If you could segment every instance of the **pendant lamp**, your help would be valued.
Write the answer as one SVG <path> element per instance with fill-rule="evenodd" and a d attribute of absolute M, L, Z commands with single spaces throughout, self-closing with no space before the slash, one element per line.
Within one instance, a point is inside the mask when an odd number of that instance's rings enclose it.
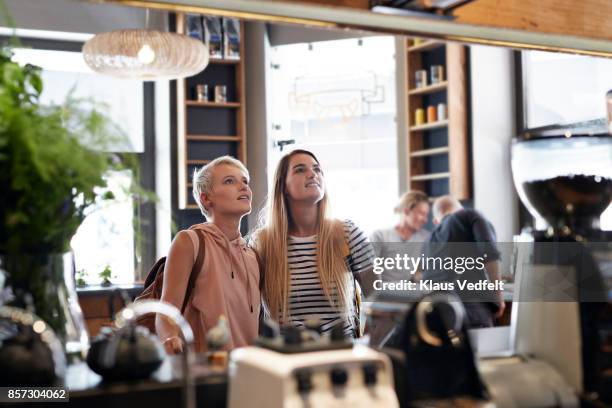
<path fill-rule="evenodd" d="M 200 40 L 192 38 L 182 34 L 146 29 L 131 29 L 127 30 L 117 30 L 96 35 L 85 43 L 82 49 L 84 60 L 91 69 L 99 73 L 117 77 L 143 80 L 176 79 L 195 75 L 203 70 L 207 65 L 209 61 L 207 46 Z"/>

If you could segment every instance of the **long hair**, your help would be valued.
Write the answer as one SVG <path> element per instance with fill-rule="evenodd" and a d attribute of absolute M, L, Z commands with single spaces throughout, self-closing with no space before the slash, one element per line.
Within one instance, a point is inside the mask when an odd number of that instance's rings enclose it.
<path fill-rule="evenodd" d="M 319 163 L 315 155 L 307 150 L 295 150 L 283 156 L 276 168 L 271 194 L 268 198 L 267 204 L 260 214 L 260 226 L 255 235 L 255 245 L 264 269 L 263 298 L 270 314 L 273 319 L 286 321 L 289 316 L 288 305 L 290 286 L 290 273 L 288 263 L 288 239 L 291 220 L 286 194 L 285 182 L 289 168 L 290 159 L 297 154 L 307 154 Z M 333 294 L 337 294 L 339 303 L 335 305 L 341 314 L 348 315 L 348 299 L 350 291 L 345 255 L 348 255 L 348 248 L 344 235 L 343 222 L 329 218 L 329 203 L 326 189 L 323 198 L 316 204 L 318 208 L 317 223 L 317 268 L 323 292 L 331 303 Z"/>

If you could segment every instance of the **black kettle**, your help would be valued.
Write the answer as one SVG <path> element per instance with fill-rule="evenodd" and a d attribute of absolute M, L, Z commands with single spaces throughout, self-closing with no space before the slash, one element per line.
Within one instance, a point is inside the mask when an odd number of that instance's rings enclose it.
<path fill-rule="evenodd" d="M 146 379 L 160 367 L 166 356 L 164 348 L 157 336 L 144 327 L 137 326 L 134 321 L 116 330 L 105 326 L 93 340 L 87 356 L 87 364 L 94 372 L 102 376 L 105 381 L 125 381 Z M 113 302 L 116 295 L 120 295 L 125 305 L 131 301 L 125 292 L 120 290 L 114 290 L 109 297 L 109 306 L 110 316 L 114 320 L 114 309 Z"/>
<path fill-rule="evenodd" d="M 125 381 L 146 379 L 161 366 L 165 358 L 166 354 L 162 345 L 158 338 L 144 327 L 132 325 L 128 325 L 116 331 L 107 327 L 103 328 L 100 333 L 92 342 L 87 358 L 87 364 L 93 371 L 102 376 L 105 381 Z"/>
<path fill-rule="evenodd" d="M 61 386 L 64 378 L 66 365 L 63 347 L 47 324 L 36 316 L 24 310 L 11 307 L 0 307 L 0 383 L 4 386 L 28 386 L 32 387 L 53 386 Z"/>

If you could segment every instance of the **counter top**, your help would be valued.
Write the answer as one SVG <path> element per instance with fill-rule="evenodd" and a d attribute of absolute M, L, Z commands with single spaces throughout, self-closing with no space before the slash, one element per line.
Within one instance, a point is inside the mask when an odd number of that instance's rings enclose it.
<path fill-rule="evenodd" d="M 125 407 L 133 408 L 141 405 L 154 406 L 173 407 L 180 406 L 182 399 L 182 380 L 181 361 L 179 356 L 172 356 L 167 359 L 151 379 L 131 382 L 104 383 L 101 377 L 90 370 L 85 362 L 70 365 L 67 370 L 65 383 L 69 393 L 71 406 L 91 408 L 102 407 L 120 408 Z M 196 355 L 196 362 L 192 367 L 192 372 L 196 389 L 196 401 L 199 405 L 205 402 L 205 407 L 225 407 L 227 390 L 227 370 L 209 366 L 205 361 L 205 355 Z"/>
<path fill-rule="evenodd" d="M 89 285 L 82 287 L 77 287 L 76 290 L 79 297 L 96 296 L 108 296 L 112 294 L 117 289 L 125 291 L 132 297 L 141 293 L 143 289 L 143 284 L 141 281 L 140 283 L 120 284 L 114 284 L 110 286 L 94 285 Z"/>

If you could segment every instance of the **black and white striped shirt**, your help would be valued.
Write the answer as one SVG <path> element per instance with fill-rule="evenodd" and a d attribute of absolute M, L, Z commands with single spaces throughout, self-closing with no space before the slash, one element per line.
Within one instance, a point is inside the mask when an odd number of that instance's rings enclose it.
<path fill-rule="evenodd" d="M 355 321 L 352 317 L 355 313 L 354 302 L 355 297 L 353 279 L 349 279 L 350 285 L 347 302 L 350 319 L 345 319 L 333 304 L 340 304 L 335 288 L 331 288 L 330 292 L 332 303 L 328 300 L 322 288 L 317 268 L 316 245 L 317 235 L 306 237 L 289 237 L 288 248 L 288 261 L 291 278 L 289 300 L 289 311 L 291 323 L 295 326 L 304 326 L 304 322 L 309 318 L 315 317 L 321 319 L 321 332 L 328 332 L 337 324 L 344 320 L 344 331 L 347 336 L 354 337 L 356 332 Z M 349 252 L 346 258 L 347 272 L 356 275 L 372 267 L 373 253 L 370 243 L 363 231 L 350 221 L 346 220 L 344 224 L 345 236 Z"/>

